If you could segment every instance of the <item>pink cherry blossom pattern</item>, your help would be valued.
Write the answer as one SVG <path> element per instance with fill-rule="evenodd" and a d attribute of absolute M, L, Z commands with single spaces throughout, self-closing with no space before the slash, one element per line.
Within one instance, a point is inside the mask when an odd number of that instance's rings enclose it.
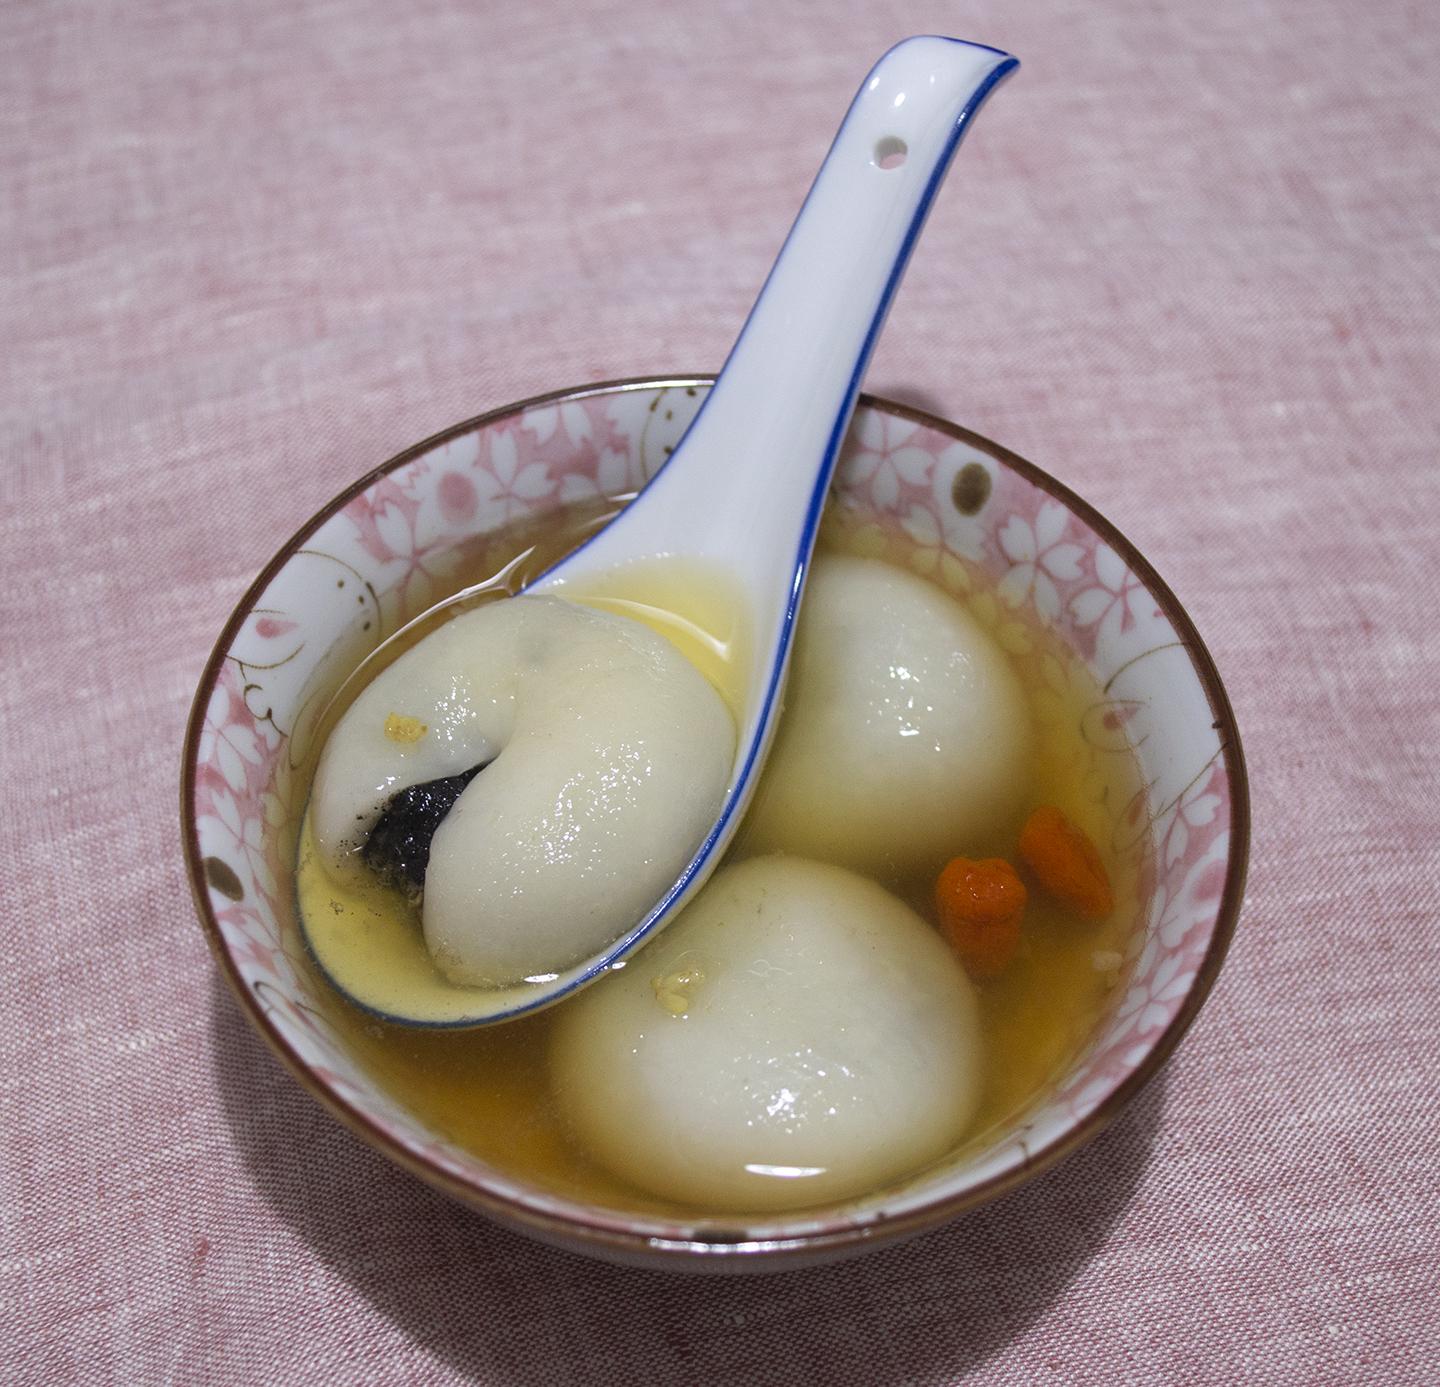
<path fill-rule="evenodd" d="M 1224 885 L 1229 833 L 1222 832 L 1209 839 L 1205 852 L 1187 863 L 1183 876 L 1176 882 L 1176 874 L 1167 874 L 1166 885 L 1157 889 L 1152 898 L 1150 918 L 1151 934 L 1165 950 L 1178 950 L 1190 933 L 1213 917 Z"/>
<path fill-rule="evenodd" d="M 261 893 L 273 899 L 276 893 L 276 881 L 266 856 L 264 817 L 260 814 L 247 812 L 250 806 L 224 790 L 211 795 L 210 813 L 198 815 L 197 822 L 200 833 L 211 853 L 222 858 L 235 872 L 248 897 Z"/>
<path fill-rule="evenodd" d="M 238 963 L 266 975 L 273 973 L 285 953 L 275 921 L 276 907 L 288 885 L 289 867 L 278 858 L 274 786 L 286 743 L 271 722 L 258 720 L 243 696 L 242 675 L 234 661 L 225 662 L 209 702 L 199 744 L 195 780 L 195 829 L 203 858 L 221 861 L 240 888 L 239 900 L 214 901 L 216 918 Z"/>
<path fill-rule="evenodd" d="M 443 530 L 426 536 L 420 525 L 425 500 L 414 486 L 416 468 L 408 478 L 386 476 L 351 501 L 341 514 L 356 530 L 361 549 L 387 571 L 384 586 L 402 614 L 414 614 L 430 604 L 434 583 L 452 540 Z"/>
<path fill-rule="evenodd" d="M 533 514 L 541 501 L 556 489 L 557 484 L 545 463 L 531 456 L 519 429 L 493 429 L 488 438 L 490 467 L 479 469 L 478 488 L 482 505 L 497 525 L 502 525 L 516 518 Z"/>
<path fill-rule="evenodd" d="M 1032 523 L 1015 514 L 1011 515 L 998 533 L 999 546 L 1010 566 L 998 585 L 998 593 L 1013 610 L 1033 596 L 1035 610 L 1047 624 L 1053 624 L 1060 615 L 1061 604 L 1055 581 L 1071 582 L 1079 578 L 1084 550 L 1079 544 L 1063 541 L 1072 519 L 1068 510 L 1056 500 L 1046 500 L 1041 503 Z"/>
<path fill-rule="evenodd" d="M 1070 600 L 1069 609 L 1076 626 L 1082 630 L 1093 629 L 1092 650 L 1106 643 L 1113 644 L 1121 636 L 1131 631 L 1139 619 L 1160 620 L 1160 612 L 1155 600 L 1138 578 L 1108 544 L 1100 542 L 1094 546 L 1093 565 L 1098 584 L 1081 591 Z"/>
<path fill-rule="evenodd" d="M 924 429 L 914 440 L 913 447 L 923 448 L 932 459 L 926 475 L 920 479 L 919 495 L 910 497 L 902 528 L 923 554 L 927 571 L 932 569 L 942 550 L 963 559 L 979 562 L 985 558 L 989 517 L 982 502 L 981 510 L 961 512 L 957 507 L 954 489 L 957 475 L 965 468 L 981 467 L 990 480 L 988 489 L 993 497 L 1001 471 L 993 460 L 962 443 L 952 442 L 935 452 L 925 445 L 944 438 Z"/>
<path fill-rule="evenodd" d="M 230 668 L 231 679 L 218 685 L 211 698 L 200 739 L 199 755 L 200 785 L 211 791 L 245 792 L 252 776 L 264 772 L 273 746 L 274 728 L 259 723 L 241 695 L 226 684 L 234 681 L 234 670 Z"/>
<path fill-rule="evenodd" d="M 1147 944 L 1135 971 L 1135 975 L 1116 1013 L 1117 1024 L 1109 1037 L 1114 1043 L 1133 1033 L 1137 1039 L 1166 1027 L 1173 1014 L 1174 1004 L 1183 999 L 1193 981 L 1193 973 L 1187 969 L 1187 961 L 1182 953 L 1163 951 L 1159 938 L 1152 938 Z"/>
<path fill-rule="evenodd" d="M 866 487 L 865 499 L 874 511 L 896 511 L 903 486 L 922 487 L 928 483 L 935 459 L 933 452 L 912 442 L 921 428 L 914 421 L 868 410 L 857 414 L 837 468 L 838 488 L 855 502 L 861 487 Z"/>
<path fill-rule="evenodd" d="M 559 499 L 566 503 L 599 496 L 612 496 L 639 490 L 644 484 L 638 449 L 631 449 L 629 435 L 620 430 L 601 401 L 588 400 L 562 403 L 527 412 L 522 418 L 522 426 L 532 432 L 537 458 L 550 448 L 548 464 L 558 479 Z"/>
<path fill-rule="evenodd" d="M 1210 786 L 1215 777 L 1224 774 L 1218 763 L 1211 763 L 1174 804 L 1167 807 L 1155 820 L 1152 829 L 1159 858 L 1166 867 L 1185 857 L 1192 831 L 1213 824 L 1224 802 L 1222 795 L 1211 790 Z"/>

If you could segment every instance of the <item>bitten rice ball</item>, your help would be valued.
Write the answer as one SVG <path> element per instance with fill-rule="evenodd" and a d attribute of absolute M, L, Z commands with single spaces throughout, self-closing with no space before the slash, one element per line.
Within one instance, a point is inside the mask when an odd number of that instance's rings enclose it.
<path fill-rule="evenodd" d="M 327 868 L 337 878 L 354 871 L 369 835 L 396 792 L 482 766 L 435 829 L 424 874 L 422 917 L 426 943 L 439 968 L 453 981 L 492 987 L 563 969 L 600 950 L 637 923 L 673 883 L 714 824 L 734 759 L 734 723 L 716 691 L 671 643 L 635 621 L 546 596 L 519 596 L 470 611 L 440 627 L 377 676 L 348 709 L 326 744 L 311 797 L 316 836 Z"/>
<path fill-rule="evenodd" d="M 780 730 L 748 820 L 747 845 L 756 852 L 784 851 L 882 874 L 932 869 L 992 834 L 1021 808 L 1032 742 L 1029 712 L 1021 686 L 1002 651 L 969 613 L 943 591 L 915 575 L 877 560 L 831 555 L 817 558 L 806 588 Z"/>
<path fill-rule="evenodd" d="M 747 861 L 717 874 L 662 937 L 558 1011 L 552 1038 L 551 1072 L 557 1100 L 575 1135 L 596 1160 L 639 1188 L 682 1203 L 762 1212 L 839 1199 L 884 1183 L 941 1155 L 961 1138 L 978 1102 L 983 1074 L 974 991 L 948 948 L 916 914 L 878 885 L 834 866 L 776 856 Z"/>

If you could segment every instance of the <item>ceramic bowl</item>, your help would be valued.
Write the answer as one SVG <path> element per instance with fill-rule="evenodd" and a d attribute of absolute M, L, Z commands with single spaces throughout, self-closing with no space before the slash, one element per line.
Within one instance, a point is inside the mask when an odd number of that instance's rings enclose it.
<path fill-rule="evenodd" d="M 524 402 L 465 422 L 401 454 L 355 484 L 306 524 L 267 566 L 226 623 L 197 691 L 184 751 L 182 810 L 185 851 L 199 917 L 224 976 L 250 1021 L 305 1087 L 351 1129 L 401 1165 L 467 1205 L 554 1244 L 617 1261 L 694 1269 L 767 1269 L 825 1260 L 935 1226 L 1026 1181 L 1099 1131 L 1158 1069 L 1194 1017 L 1216 977 L 1240 909 L 1248 847 L 1248 799 L 1240 744 L 1228 699 L 1193 625 L 1149 564 L 1095 511 L 1033 465 L 955 424 L 876 398 L 862 396 L 835 481 L 829 512 L 851 546 L 926 573 L 968 605 L 1015 661 L 1040 660 L 1063 708 L 1067 661 L 1042 653 L 1057 640 L 1094 675 L 1103 696 L 1083 711 L 1085 742 L 1100 755 L 1124 741 L 1136 749 L 1146 789 L 1114 815 L 1111 832 L 1138 864 L 1125 956 L 1117 962 L 1110 1002 L 1075 1062 L 991 1140 L 869 1195 L 799 1213 L 750 1217 L 685 1215 L 616 1199 L 581 1199 L 526 1171 L 483 1161 L 416 1116 L 373 1077 L 306 950 L 297 924 L 292 865 L 321 710 L 346 674 L 385 636 L 463 583 L 506 529 L 557 508 L 635 493 L 663 462 L 704 398 L 708 378 L 604 383 Z"/>

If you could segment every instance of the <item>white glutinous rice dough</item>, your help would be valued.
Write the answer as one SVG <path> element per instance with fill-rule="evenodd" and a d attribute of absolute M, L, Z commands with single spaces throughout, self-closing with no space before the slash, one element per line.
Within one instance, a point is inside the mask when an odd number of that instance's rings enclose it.
<path fill-rule="evenodd" d="M 560 970 L 587 958 L 637 924 L 674 882 L 717 818 L 736 752 L 733 720 L 716 691 L 673 645 L 636 621 L 550 597 L 520 595 L 456 617 L 423 640 L 368 684 L 329 736 L 314 782 L 312 816 L 323 861 L 337 878 L 359 870 L 358 855 L 389 799 L 405 788 L 489 763 L 467 786 L 434 833 L 425 875 L 422 914 L 426 943 L 439 968 L 454 982 L 496 987 Z M 385 731 L 391 713 L 405 721 Z"/>
<path fill-rule="evenodd" d="M 805 1206 L 874 1188 L 946 1153 L 963 1134 L 979 1102 L 982 1071 L 976 1002 L 971 986 L 947 945 L 908 907 L 877 884 L 831 865 L 778 856 L 750 860 L 718 872 L 670 928 L 635 956 L 557 1011 L 549 1058 L 557 1103 L 579 1141 L 603 1165 L 641 1189 L 682 1203 L 757 1211 Z"/>
<path fill-rule="evenodd" d="M 970 614 L 939 588 L 907 571 L 876 560 L 831 555 L 817 558 L 807 582 L 781 725 L 748 822 L 747 846 L 756 853 L 780 850 L 882 874 L 935 869 L 970 848 L 1019 808 L 1030 768 L 1031 730 L 1025 695 L 1004 654 Z"/>

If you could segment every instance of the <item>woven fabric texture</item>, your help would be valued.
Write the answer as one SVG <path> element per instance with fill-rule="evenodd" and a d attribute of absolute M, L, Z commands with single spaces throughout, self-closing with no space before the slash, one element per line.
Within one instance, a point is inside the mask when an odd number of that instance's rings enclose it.
<path fill-rule="evenodd" d="M 1440 576 L 1440 8 L 1410 0 L 1091 0 L 799 0 L 682 5 L 653 0 L 285 0 L 10 0 L 0 7 L 0 899 L 0 1383 L 726 1385 L 1415 1383 L 1440 1380 L 1437 1062 L 1440 1058 Z M 213 969 L 182 871 L 176 801 L 181 735 L 200 669 L 229 611 L 274 550 L 326 500 L 402 447 L 486 408 L 588 380 L 719 368 L 863 72 L 893 41 L 928 31 L 1014 51 L 1024 66 L 977 120 L 932 216 L 866 383 L 993 437 L 1077 489 L 1137 543 L 1194 616 L 1233 698 L 1251 770 L 1254 837 L 1248 896 L 1228 962 L 1204 1011 L 1166 1069 L 1102 1136 L 1034 1183 L 937 1233 L 833 1268 L 730 1281 L 621 1270 L 541 1247 L 458 1208 L 354 1139 L 301 1090 L 249 1029 Z"/>

